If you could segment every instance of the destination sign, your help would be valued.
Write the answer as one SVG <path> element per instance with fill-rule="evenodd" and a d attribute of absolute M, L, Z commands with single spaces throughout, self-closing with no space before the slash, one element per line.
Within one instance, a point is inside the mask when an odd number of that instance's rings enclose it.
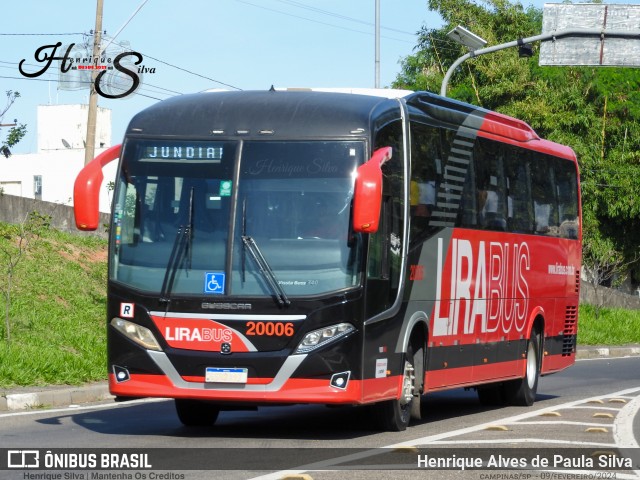
<path fill-rule="evenodd" d="M 164 144 L 162 145 L 151 145 L 146 147 L 144 157 L 152 159 L 190 160 L 205 160 L 214 161 L 218 163 L 221 161 L 223 153 L 223 146 L 187 145 L 183 144 L 177 145 L 170 145 Z"/>

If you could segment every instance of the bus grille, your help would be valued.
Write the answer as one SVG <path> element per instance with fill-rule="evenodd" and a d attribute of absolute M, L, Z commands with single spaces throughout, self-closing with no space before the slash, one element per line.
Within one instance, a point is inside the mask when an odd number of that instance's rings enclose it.
<path fill-rule="evenodd" d="M 562 356 L 569 356 L 575 353 L 576 349 L 577 328 L 578 310 L 578 306 L 567 306 L 566 309 L 565 323 L 563 333 L 563 339 Z"/>
<path fill-rule="evenodd" d="M 577 270 L 575 278 L 575 291 L 576 295 L 578 295 L 580 291 L 580 287 L 581 279 L 580 272 L 581 271 Z"/>

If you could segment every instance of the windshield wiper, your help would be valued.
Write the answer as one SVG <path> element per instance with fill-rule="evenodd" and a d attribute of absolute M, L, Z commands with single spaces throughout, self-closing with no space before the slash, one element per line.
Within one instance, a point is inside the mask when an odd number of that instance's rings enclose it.
<path fill-rule="evenodd" d="M 244 245 L 249 252 L 256 263 L 265 280 L 272 290 L 276 300 L 280 306 L 287 306 L 291 303 L 282 287 L 278 282 L 272 269 L 263 255 L 254 239 L 250 236 L 242 235 L 241 237 Z"/>
<path fill-rule="evenodd" d="M 170 297 L 176 274 L 183 261 L 185 252 L 188 252 L 187 263 L 187 275 L 191 267 L 193 228 L 193 206 L 194 188 L 192 187 L 190 191 L 189 202 L 189 212 L 187 225 L 181 225 L 178 229 L 174 242 L 165 273 L 161 290 L 159 301 L 167 304 L 167 309 L 170 302 Z"/>
<path fill-rule="evenodd" d="M 246 232 L 247 218 L 246 213 L 247 201 L 246 196 L 243 200 L 242 209 L 242 238 L 246 237 Z M 241 280 L 244 285 L 246 278 L 246 265 L 245 256 L 243 253 L 241 260 Z"/>

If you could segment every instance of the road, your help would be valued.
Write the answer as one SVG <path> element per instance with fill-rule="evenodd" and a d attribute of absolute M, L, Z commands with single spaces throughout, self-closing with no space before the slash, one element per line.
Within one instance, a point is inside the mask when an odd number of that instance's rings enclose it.
<path fill-rule="evenodd" d="M 559 452 L 558 464 L 535 470 L 533 478 L 639 478 L 638 444 L 640 426 L 640 356 L 616 359 L 583 360 L 564 372 L 541 379 L 536 404 L 529 408 L 510 407 L 494 408 L 480 406 L 473 391 L 456 390 L 424 396 L 422 406 L 426 419 L 400 433 L 378 432 L 371 425 L 368 408 L 333 408 L 311 405 L 261 408 L 256 411 L 222 412 L 215 427 L 208 429 L 188 429 L 179 423 L 171 401 L 157 400 L 96 404 L 75 408 L 2 414 L 0 418 L 0 447 L 10 449 L 48 449 L 69 448 L 63 452 L 95 452 L 98 456 L 107 449 L 124 449 L 128 452 L 148 452 L 142 449 L 168 449 L 149 451 L 153 467 L 133 478 L 168 480 L 195 480 L 201 478 L 259 479 L 308 478 L 325 480 L 343 478 L 397 478 L 400 474 L 436 478 L 468 478 L 487 479 L 510 478 L 489 475 L 514 471 L 527 471 L 532 459 L 523 457 L 545 449 L 550 458 Z M 616 446 L 636 449 L 619 457 L 621 462 L 632 459 L 633 469 L 616 470 L 617 463 L 601 468 L 577 463 L 568 447 L 609 451 Z M 502 455 L 504 464 L 497 470 L 466 470 L 461 474 L 459 461 L 481 458 L 484 463 L 491 454 Z M 57 480 L 50 476 L 27 476 L 24 468 L 1 472 L 3 478 L 27 480 Z M 118 477 L 92 476 L 92 472 L 79 470 L 58 480 L 106 480 Z M 427 465 L 429 460 L 450 463 L 451 470 L 441 470 L 442 464 Z M 224 465 L 232 470 L 218 471 L 215 465 Z M 209 471 L 186 470 L 201 465 Z M 587 477 L 567 477 L 567 472 Z M 421 458 L 424 468 L 417 470 Z M 426 449 L 445 448 L 439 452 Z M 399 471 L 410 467 L 413 472 Z"/>

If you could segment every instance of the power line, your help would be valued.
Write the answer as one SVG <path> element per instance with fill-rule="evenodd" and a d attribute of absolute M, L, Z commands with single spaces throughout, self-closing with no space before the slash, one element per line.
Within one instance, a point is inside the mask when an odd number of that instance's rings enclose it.
<path fill-rule="evenodd" d="M 145 57 L 147 57 L 163 64 L 201 78 L 238 90 L 242 90 L 241 88 L 203 75 L 164 61 L 140 51 L 136 50 L 137 53 L 139 53 Z M 125 48 L 121 43 L 113 41 L 113 43 L 123 48 Z M 107 36 L 106 36 L 108 38 L 112 38 Z"/>
<path fill-rule="evenodd" d="M 265 10 L 288 16 L 295 18 L 301 19 L 315 23 L 353 32 L 363 34 L 374 36 L 374 32 L 363 31 L 337 25 L 330 23 L 312 19 L 305 17 L 285 12 L 260 5 L 255 4 L 244 0 L 235 0 L 240 3 L 241 3 Z M 400 42 L 412 44 L 413 42 L 401 39 L 385 36 L 381 36 L 384 38 Z"/>
<path fill-rule="evenodd" d="M 28 78 L 24 77 L 4 76 L 0 75 L 0 78 L 7 79 L 21 80 L 38 81 L 45 82 L 56 81 L 51 79 L 45 78 Z M 164 100 L 163 99 L 143 94 L 137 92 L 139 90 L 144 88 L 141 87 L 133 93 L 149 98 L 160 101 Z M 90 84 L 91 82 L 84 81 L 74 82 L 72 83 L 77 83 Z M 65 83 L 65 81 L 63 80 L 58 83 Z M 118 88 L 117 86 L 114 88 Z"/>
<path fill-rule="evenodd" d="M 142 52 L 138 52 L 144 56 L 163 64 L 201 78 L 232 88 L 236 90 L 242 90 L 241 88 L 206 76 L 189 70 L 167 62 L 163 61 L 152 56 Z"/>
<path fill-rule="evenodd" d="M 200 77 L 218 84 L 237 90 L 242 90 L 241 88 L 206 76 L 164 61 L 140 51 L 136 51 L 144 56 L 163 64 L 182 71 L 189 74 Z M 113 41 L 113 43 L 123 48 L 126 48 L 121 43 Z M 25 63 L 25 65 L 32 66 L 37 66 L 37 65 Z M 3 63 L 13 63 L 11 62 L 0 62 Z M 106 38 L 112 38 L 110 37 L 105 35 Z M 176 93 L 181 94 L 181 92 L 173 92 Z M 162 86 L 157 88 L 163 88 Z"/>
<path fill-rule="evenodd" d="M 325 10 L 292 0 L 276 0 L 276 1 L 294 6 L 300 8 L 312 11 L 336 18 L 345 20 L 373 27 L 375 24 L 368 22 L 362 20 Z M 381 28 L 385 30 L 391 31 L 408 35 L 415 36 L 416 34 L 411 32 L 382 26 Z"/>
<path fill-rule="evenodd" d="M 146 3 L 149 0 L 143 0 L 142 4 L 139 5 L 139 6 L 133 13 L 120 28 L 113 36 L 110 41 L 104 49 L 105 51 L 109 46 L 122 31 L 137 14 L 140 10 Z"/>
<path fill-rule="evenodd" d="M 140 88 L 146 87 L 150 87 L 166 91 L 167 92 L 178 95 L 183 95 L 185 92 L 180 92 L 163 87 L 144 81 Z M 49 72 L 45 72 L 44 75 L 48 76 L 47 81 L 59 81 L 63 83 L 66 81 L 64 80 L 59 80 L 57 73 Z M 19 64 L 15 62 L 4 61 L 0 60 L 0 64 L 17 65 Z M 4 68 L 8 69 L 13 68 L 10 66 L 0 65 L 0 68 Z M 38 67 L 37 65 L 26 63 L 23 65 Z M 79 82 L 88 84 L 91 82 L 81 81 Z M 23 77 L 15 77 L 13 78 L 27 79 Z"/>
<path fill-rule="evenodd" d="M 64 36 L 79 35 L 83 35 L 85 34 L 81 32 L 79 33 L 0 33 L 0 36 Z"/>
<path fill-rule="evenodd" d="M 339 14 L 301 3 L 294 0 L 276 0 L 276 1 L 294 6 L 319 13 L 337 18 L 354 22 L 373 27 L 373 23 L 368 22 L 351 17 Z M 296 18 L 304 19 L 305 20 L 346 30 L 369 35 L 373 35 L 373 33 L 349 28 L 304 17 L 273 9 L 252 3 L 245 0 L 236 0 L 237 2 L 242 3 Z M 439 47 L 442 49 L 446 49 L 452 52 L 460 51 L 458 46 L 454 41 L 435 39 L 432 38 L 432 43 L 438 43 L 449 48 Z M 396 32 L 407 35 L 415 36 L 418 34 L 397 29 L 381 26 L 382 29 Z M 387 36 L 381 36 L 384 38 L 398 41 L 406 43 L 414 43 L 409 41 Z"/>

